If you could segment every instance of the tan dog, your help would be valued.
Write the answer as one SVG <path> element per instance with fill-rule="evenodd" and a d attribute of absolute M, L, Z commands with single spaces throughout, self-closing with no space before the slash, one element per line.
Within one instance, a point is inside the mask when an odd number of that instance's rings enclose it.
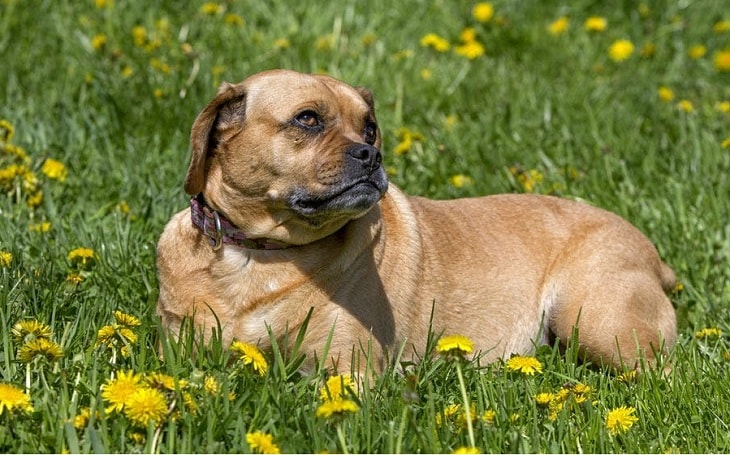
<path fill-rule="evenodd" d="M 380 139 L 370 92 L 328 77 L 278 70 L 257 74 L 236 85 L 224 83 L 211 103 L 200 114 L 192 127 L 192 158 L 185 183 L 186 192 L 195 196 L 189 208 L 172 217 L 157 246 L 160 289 L 158 311 L 164 325 L 177 333 L 185 316 L 209 333 L 220 325 L 225 343 L 235 339 L 270 348 L 267 324 L 277 338 L 293 340 L 311 308 L 312 313 L 304 343 L 305 351 L 322 356 L 331 333 L 328 361 L 342 372 L 363 367 L 356 356 L 372 344 L 371 359 L 377 370 L 405 342 L 406 354 L 424 355 L 429 332 L 469 336 L 487 361 L 532 350 L 535 344 L 569 339 L 577 325 L 582 355 L 593 362 L 636 368 L 641 355 L 651 362 L 675 343 L 676 315 L 665 293 L 675 285 L 674 272 L 661 261 L 652 243 L 631 225 L 614 214 L 574 201 L 538 195 L 502 195 L 447 201 L 408 197 L 388 182 L 381 164 Z"/>

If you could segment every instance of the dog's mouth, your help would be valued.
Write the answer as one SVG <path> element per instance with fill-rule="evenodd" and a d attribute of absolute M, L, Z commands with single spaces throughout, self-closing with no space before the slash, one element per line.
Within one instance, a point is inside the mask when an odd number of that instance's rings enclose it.
<path fill-rule="evenodd" d="M 314 194 L 302 188 L 295 190 L 288 199 L 290 208 L 299 215 L 311 219 L 319 219 L 331 216 L 349 216 L 356 217 L 363 214 L 378 202 L 386 191 L 388 186 L 387 178 L 382 168 L 369 177 L 332 188 L 322 193 Z"/>

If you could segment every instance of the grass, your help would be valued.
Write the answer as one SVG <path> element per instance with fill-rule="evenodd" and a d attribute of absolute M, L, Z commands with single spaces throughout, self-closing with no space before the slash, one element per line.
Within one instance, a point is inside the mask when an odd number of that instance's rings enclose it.
<path fill-rule="evenodd" d="M 33 409 L 2 409 L 7 396 L 0 394 L 0 452 L 251 452 L 246 435 L 258 431 L 271 435 L 273 444 L 284 452 L 449 452 L 472 445 L 462 415 L 465 394 L 472 405 L 474 445 L 485 452 L 721 452 L 730 450 L 729 256 L 730 160 L 730 71 L 722 60 L 730 48 L 727 5 L 720 1 L 621 2 L 493 1 L 495 16 L 483 24 L 470 14 L 474 3 L 445 1 L 291 2 L 248 2 L 34 1 L 0 0 L 0 118 L 14 129 L 14 137 L 3 136 L 0 182 L 0 382 L 28 392 Z M 647 234 L 676 271 L 683 288 L 672 295 L 679 316 L 680 334 L 668 379 L 652 372 L 631 380 L 576 362 L 575 348 L 540 347 L 534 354 L 543 370 L 531 376 L 510 370 L 503 362 L 487 365 L 434 356 L 388 371 L 354 399 L 360 410 L 330 419 L 316 416 L 324 373 L 302 378 L 296 371 L 298 356 L 285 352 L 265 353 L 269 369 L 262 377 L 216 342 L 193 358 L 186 354 L 196 335 L 192 334 L 176 346 L 163 338 L 154 312 L 157 290 L 153 249 L 166 220 L 187 204 L 181 184 L 189 157 L 188 132 L 194 118 L 223 80 L 238 81 L 255 72 L 276 67 L 326 73 L 374 90 L 390 178 L 410 193 L 440 198 L 529 191 L 582 199 L 625 216 Z M 139 374 L 163 373 L 179 381 L 172 391 L 160 386 L 169 413 L 145 426 L 121 412 L 103 412 L 111 404 L 102 395 L 101 386 L 128 369 Z M 24 319 L 47 323 L 63 353 L 21 362 L 23 342 L 14 341 L 10 328 Z M 142 325 L 129 327 L 135 336 L 123 337 L 119 323 L 111 349 L 97 339 L 100 328 L 115 323 L 114 310 L 138 317 Z M 486 52 L 472 60 L 455 52 L 465 27 L 473 27 Z M 621 406 L 635 408 L 636 423 L 615 435 L 607 428 L 607 414 Z M 630 40 L 636 48 L 625 61 L 612 61 L 607 50 L 618 39 Z M 426 34 L 435 33 L 452 44 L 445 53 L 420 44 Z M 605 31 L 587 32 L 582 23 L 591 15 L 608 19 Z M 570 19 L 566 32 L 553 36 L 547 27 L 562 15 Z M 539 393 L 563 394 L 552 408 L 536 404 Z M 82 247 L 94 250 L 87 265 L 69 253 Z M 19 176 L 7 177 L 11 163 L 27 166 Z M 669 88 L 675 98 L 662 101 L 658 88 Z M 705 46 L 706 55 L 688 55 L 698 45 Z M 576 383 L 591 388 L 585 395 L 574 392 Z M 28 161 L 9 153 L 20 146 Z M 156 355 L 161 344 L 167 350 L 164 362 Z"/>

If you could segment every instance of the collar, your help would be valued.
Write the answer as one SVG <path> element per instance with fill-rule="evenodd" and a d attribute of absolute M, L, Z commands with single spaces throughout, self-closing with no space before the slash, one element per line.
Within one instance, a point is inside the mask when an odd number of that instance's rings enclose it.
<path fill-rule="evenodd" d="M 201 230 L 203 234 L 209 237 L 214 250 L 218 250 L 224 244 L 229 244 L 239 246 L 243 248 L 268 250 L 283 249 L 292 246 L 287 244 L 273 240 L 267 239 L 248 238 L 245 233 L 228 220 L 224 215 L 212 209 L 205 200 L 201 192 L 190 200 L 192 224 Z"/>

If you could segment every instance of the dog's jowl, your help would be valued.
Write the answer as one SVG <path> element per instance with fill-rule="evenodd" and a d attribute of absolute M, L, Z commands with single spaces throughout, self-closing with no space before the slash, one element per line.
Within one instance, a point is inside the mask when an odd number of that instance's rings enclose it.
<path fill-rule="evenodd" d="M 365 352 L 377 370 L 403 346 L 407 356 L 424 354 L 429 332 L 469 336 L 486 361 L 530 351 L 536 343 L 568 339 L 577 332 L 581 355 L 589 361 L 616 367 L 650 365 L 674 344 L 676 337 L 675 311 L 665 293 L 674 287 L 674 273 L 661 261 L 654 246 L 642 233 L 620 217 L 589 205 L 555 197 L 532 195 L 498 195 L 441 202 L 407 195 L 388 182 L 382 164 L 381 137 L 370 91 L 324 76 L 278 70 L 256 74 L 238 84 L 223 84 L 214 99 L 202 110 L 191 129 L 192 157 L 183 188 L 192 196 L 190 207 L 172 217 L 158 244 L 159 311 L 163 324 L 176 334 L 187 317 L 207 335 L 220 327 L 226 344 L 233 339 L 270 347 L 269 328 L 279 341 L 292 340 L 311 312 L 303 347 L 311 359 L 321 358 L 332 333 L 326 362 L 341 372 L 363 367 Z"/>

